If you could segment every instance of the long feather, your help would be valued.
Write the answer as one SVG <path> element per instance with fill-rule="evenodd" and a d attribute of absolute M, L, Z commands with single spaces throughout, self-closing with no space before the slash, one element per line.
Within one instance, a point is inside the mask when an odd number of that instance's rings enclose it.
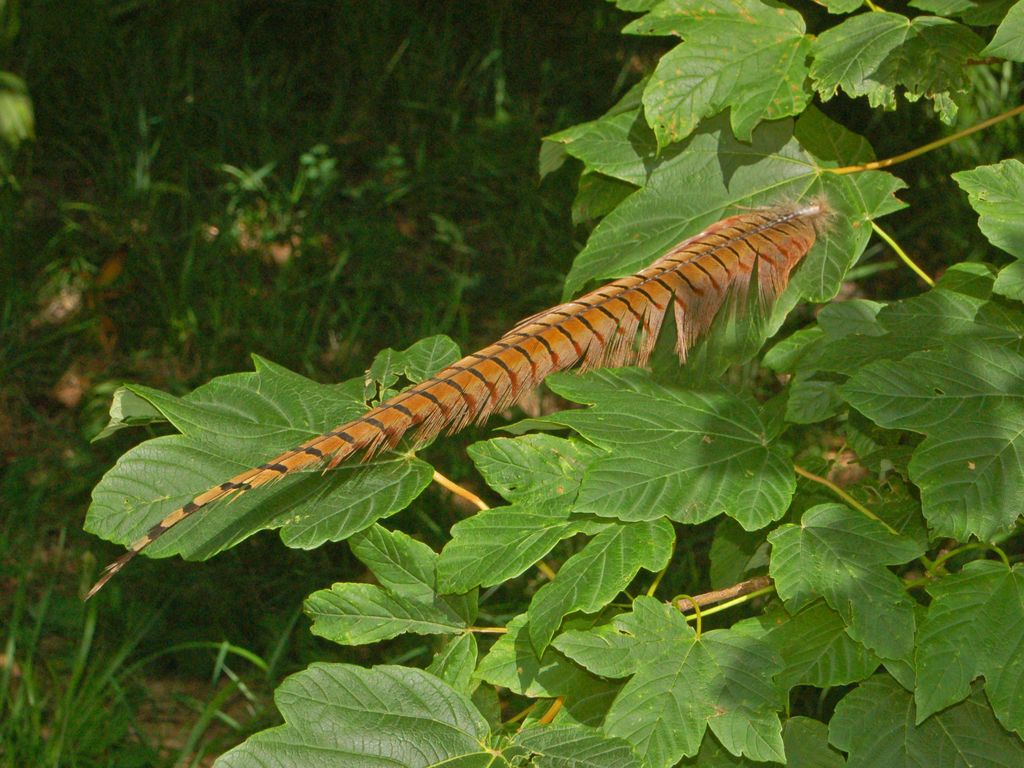
<path fill-rule="evenodd" d="M 161 520 L 108 567 L 88 594 L 89 598 L 136 555 L 172 527 L 216 501 L 251 490 L 297 471 L 325 465 L 331 469 L 360 450 L 364 459 L 396 445 L 409 432 L 414 443 L 426 441 L 446 428 L 450 434 L 511 404 L 553 372 L 579 365 L 583 370 L 601 366 L 644 365 L 649 358 L 668 308 L 673 308 L 677 330 L 677 353 L 684 363 L 687 350 L 710 325 L 730 293 L 745 296 L 755 267 L 762 307 L 774 299 L 786 285 L 791 271 L 815 242 L 816 231 L 831 213 L 825 200 L 801 205 L 786 205 L 752 210 L 718 221 L 699 234 L 681 242 L 648 267 L 631 276 L 615 280 L 583 296 L 527 318 L 493 344 L 454 363 L 431 378 L 379 404 L 359 418 L 342 425 L 202 493 Z"/>

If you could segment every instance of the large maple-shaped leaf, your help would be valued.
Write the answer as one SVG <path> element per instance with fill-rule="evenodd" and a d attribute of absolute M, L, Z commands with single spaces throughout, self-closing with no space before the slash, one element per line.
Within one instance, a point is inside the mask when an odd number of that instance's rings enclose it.
<path fill-rule="evenodd" d="M 725 391 L 695 392 L 657 383 L 646 373 L 637 369 L 599 370 L 583 376 L 558 376 L 548 381 L 553 390 L 567 399 L 593 405 L 588 409 L 565 411 L 546 417 L 547 421 L 569 426 L 609 453 L 591 461 L 584 476 L 574 510 L 627 520 L 651 520 L 664 516 L 685 523 L 698 523 L 724 513 L 738 520 L 748 530 L 760 528 L 785 514 L 795 485 L 791 464 L 785 452 L 773 442 L 754 402 Z"/>
<path fill-rule="evenodd" d="M 900 360 L 880 361 L 861 369 L 841 390 L 849 403 L 882 427 L 913 430 L 927 436 L 915 450 L 910 465 L 910 477 L 921 489 L 923 513 L 935 535 L 963 540 L 972 535 L 987 539 L 1011 526 L 1020 514 L 1024 498 L 1024 358 L 1017 352 L 982 341 L 967 345 L 920 352 Z"/>
<path fill-rule="evenodd" d="M 823 99 L 829 100 L 840 88 L 852 97 L 867 96 L 872 107 L 896 108 L 896 88 L 904 87 L 907 98 L 912 101 L 924 96 L 932 100 L 943 121 L 952 123 L 957 110 L 951 94 L 965 90 L 966 84 L 966 61 L 980 52 L 984 42 L 968 28 L 951 20 L 930 16 L 908 17 L 890 12 L 869 12 L 857 15 L 822 33 L 814 42 L 810 75 Z"/>
<path fill-rule="evenodd" d="M 655 572 L 665 567 L 671 557 L 675 538 L 672 526 L 663 518 L 650 521 L 610 524 L 590 540 L 580 551 L 568 558 L 559 570 L 554 581 L 544 585 L 535 595 L 528 609 L 530 636 L 537 651 L 542 653 L 554 635 L 564 616 L 574 611 L 593 613 L 604 607 L 629 585 L 641 568 Z"/>
<path fill-rule="evenodd" d="M 914 602 L 906 593 L 897 577 L 885 567 L 904 563 L 924 553 L 920 544 L 888 530 L 881 522 L 867 518 L 842 505 L 824 504 L 812 508 L 804 514 L 799 525 L 785 524 L 768 536 L 772 546 L 770 570 L 778 592 L 790 610 L 797 611 L 820 595 L 830 607 L 842 616 L 850 636 L 886 659 L 906 659 L 911 655 L 915 625 Z"/>
<path fill-rule="evenodd" d="M 209 488 L 365 411 L 362 380 L 354 379 L 338 385 L 320 385 L 255 356 L 255 372 L 219 377 L 181 398 L 138 385 L 127 385 L 132 394 L 146 402 L 182 434 L 151 439 L 124 454 L 96 487 L 86 521 L 86 529 L 118 543 L 132 542 L 172 511 Z M 208 558 L 261 530 L 278 528 L 285 545 L 308 549 L 329 541 L 341 540 L 408 505 L 430 481 L 432 468 L 412 455 L 388 453 L 368 463 L 350 462 L 324 475 L 321 471 L 299 473 L 191 516 L 159 538 L 146 552 L 155 556 L 181 554 L 190 558 Z"/>
<path fill-rule="evenodd" d="M 686 138 L 702 120 L 729 107 L 733 134 L 747 142 L 754 127 L 762 121 L 800 114 L 809 102 L 810 92 L 804 85 L 807 75 L 807 57 L 810 47 L 802 16 L 794 11 L 768 5 L 756 0 L 667 0 L 655 6 L 649 14 L 625 27 L 624 33 L 679 36 L 686 40 L 661 58 L 644 91 L 643 100 L 647 117 L 661 147 Z"/>
<path fill-rule="evenodd" d="M 880 675 L 861 684 L 840 701 L 829 725 L 829 737 L 832 744 L 848 752 L 847 768 L 920 768 L 924 766 L 942 766 L 946 768 L 1016 768 L 1024 763 L 1024 743 L 1001 727 L 981 694 L 977 693 L 966 700 L 930 717 L 918 725 L 913 697 L 890 677 Z"/>
<path fill-rule="evenodd" d="M 632 273 L 654 261 L 677 243 L 740 207 L 772 204 L 784 200 L 826 195 L 838 214 L 792 278 L 792 294 L 820 302 L 835 295 L 848 268 L 859 258 L 870 236 L 870 220 L 902 207 L 892 194 L 904 185 L 892 175 L 880 172 L 843 175 L 830 174 L 822 169 L 872 159 L 871 150 L 864 141 L 810 107 L 795 125 L 789 120 L 772 121 L 754 129 L 749 144 L 735 140 L 723 116 L 705 121 L 677 152 L 651 169 L 645 186 L 625 199 L 596 228 L 575 261 L 566 282 L 565 295 L 572 296 L 591 280 L 603 280 Z"/>
<path fill-rule="evenodd" d="M 937 711 L 968 697 L 973 678 L 984 675 L 986 694 L 1000 722 L 1008 729 L 1021 734 L 1024 729 L 1024 567 L 1019 565 L 1011 569 L 1000 563 L 988 561 L 976 561 L 966 565 L 962 572 L 942 579 L 927 588 L 934 599 L 918 632 L 916 658 L 917 684 L 915 695 L 918 723 Z"/>
<path fill-rule="evenodd" d="M 685 756 L 696 754 L 708 727 L 730 753 L 758 760 L 785 761 L 778 710 L 781 701 L 771 679 L 782 664 L 767 644 L 756 638 L 726 630 L 710 631 L 698 636 L 676 609 L 652 598 L 640 597 L 634 603 L 633 612 L 619 616 L 610 626 L 587 631 L 570 631 L 556 638 L 555 647 L 596 674 L 612 677 L 632 676 L 616 698 L 605 720 L 604 732 L 627 740 L 650 768 L 668 768 Z"/>
<path fill-rule="evenodd" d="M 486 746 L 489 730 L 485 719 L 467 697 L 424 671 L 400 666 L 379 666 L 367 669 L 347 664 L 316 664 L 286 679 L 273 696 L 286 724 L 260 732 L 217 760 L 218 768 L 247 768 L 254 765 L 272 765 L 281 768 L 324 768 L 343 765 L 349 768 L 456 766 L 460 768 L 499 768 L 509 764 Z"/>

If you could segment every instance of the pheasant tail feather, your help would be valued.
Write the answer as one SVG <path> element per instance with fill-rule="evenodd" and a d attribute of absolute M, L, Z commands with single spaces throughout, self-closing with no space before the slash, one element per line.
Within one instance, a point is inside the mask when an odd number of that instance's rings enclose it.
<path fill-rule="evenodd" d="M 684 363 L 687 350 L 708 327 L 730 294 L 746 295 L 753 274 L 764 307 L 786 286 L 791 271 L 813 245 L 817 229 L 831 212 L 824 201 L 811 203 L 750 210 L 717 222 L 703 232 L 678 244 L 648 267 L 631 276 L 615 280 L 583 296 L 527 318 L 493 344 L 454 363 L 431 378 L 379 404 L 361 417 L 312 439 L 201 494 L 157 523 L 106 569 L 88 596 L 92 596 L 133 557 L 173 526 L 216 501 L 257 488 L 293 472 L 326 464 L 330 469 L 361 450 L 364 459 L 393 446 L 409 433 L 418 444 L 446 429 L 451 434 L 513 403 L 553 372 L 577 366 L 586 369 L 603 366 L 644 365 L 650 356 L 667 311 L 672 310 L 677 328 L 677 353 Z"/>

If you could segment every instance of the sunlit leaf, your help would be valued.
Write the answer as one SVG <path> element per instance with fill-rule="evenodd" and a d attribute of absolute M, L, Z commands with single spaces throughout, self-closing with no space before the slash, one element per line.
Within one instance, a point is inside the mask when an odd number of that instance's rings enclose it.
<path fill-rule="evenodd" d="M 349 768 L 378 768 L 399 765 L 409 768 L 425 768 L 439 765 L 481 768 L 508 765 L 487 750 L 488 724 L 467 697 L 426 672 L 406 667 L 382 666 L 367 669 L 350 665 L 317 663 L 285 680 L 275 692 L 275 702 L 286 724 L 258 733 L 216 761 L 218 768 L 248 768 L 254 765 L 273 765 L 282 768 L 326 768 L 343 764 Z"/>
<path fill-rule="evenodd" d="M 649 14 L 625 27 L 625 33 L 652 35 L 676 35 L 685 41 L 661 58 L 645 89 L 643 99 L 646 115 L 662 147 L 688 137 L 701 120 L 729 108 L 733 134 L 746 142 L 759 122 L 800 114 L 812 95 L 804 85 L 807 75 L 806 59 L 811 45 L 800 13 L 755 0 L 707 0 L 697 3 L 680 0 L 668 0 L 654 7 Z"/>
<path fill-rule="evenodd" d="M 950 123 L 955 119 L 957 109 L 951 95 L 966 89 L 965 66 L 968 58 L 978 55 L 984 44 L 980 37 L 963 25 L 943 18 L 922 16 L 911 19 L 899 14 L 887 12 L 869 12 L 854 16 L 820 34 L 813 44 L 810 74 L 822 99 L 829 100 L 840 89 L 852 97 L 867 96 L 871 107 L 895 108 L 897 88 L 903 88 L 908 99 L 914 101 L 924 96 L 932 100 L 943 121 Z"/>

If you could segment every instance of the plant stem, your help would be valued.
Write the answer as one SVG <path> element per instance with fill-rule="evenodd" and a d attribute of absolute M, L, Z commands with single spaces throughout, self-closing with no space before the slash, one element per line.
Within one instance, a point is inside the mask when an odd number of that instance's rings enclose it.
<path fill-rule="evenodd" d="M 892 237 L 887 233 L 876 223 L 872 220 L 872 228 L 897 254 L 929 287 L 934 287 L 935 281 L 922 270 L 906 253 Z"/>
<path fill-rule="evenodd" d="M 439 472 L 435 470 L 433 476 L 432 480 L 451 492 L 469 501 L 482 511 L 489 509 L 489 506 L 481 499 L 470 491 L 459 485 Z"/>
<path fill-rule="evenodd" d="M 646 593 L 647 596 L 653 596 L 661 582 L 667 571 L 669 565 L 666 565 L 656 576 Z"/>
<path fill-rule="evenodd" d="M 1010 563 L 1007 555 L 1001 548 L 995 545 L 984 542 L 971 542 L 956 548 L 942 555 L 935 560 L 930 571 L 940 568 L 951 558 L 964 552 L 977 549 L 983 549 L 995 553 L 1009 569 Z"/>
<path fill-rule="evenodd" d="M 1024 113 L 1024 103 L 1014 108 L 946 137 L 934 141 L 893 157 L 885 159 L 862 164 L 837 168 L 828 168 L 820 169 L 826 172 L 840 175 L 884 168 L 894 165 L 921 155 L 1020 114 Z"/>
<path fill-rule="evenodd" d="M 563 706 L 564 698 L 560 696 L 554 700 L 551 706 L 539 720 L 539 724 L 550 724 L 551 722 Z"/>
<path fill-rule="evenodd" d="M 850 506 L 854 509 L 867 517 L 880 523 L 891 533 L 899 536 L 899 532 L 858 501 L 836 484 L 828 479 L 814 474 L 803 468 L 798 465 L 794 465 L 794 470 L 800 475 L 829 489 Z"/>
<path fill-rule="evenodd" d="M 688 603 L 693 609 L 694 613 L 689 615 L 684 616 L 687 623 L 692 619 L 696 621 L 695 631 L 696 639 L 700 639 L 702 632 L 702 618 L 703 612 L 696 597 L 684 594 L 674 597 L 671 602 L 675 605 L 682 603 Z"/>
<path fill-rule="evenodd" d="M 553 581 L 556 577 L 556 572 L 545 561 L 541 560 L 536 564 L 536 568 L 550 581 Z"/>

